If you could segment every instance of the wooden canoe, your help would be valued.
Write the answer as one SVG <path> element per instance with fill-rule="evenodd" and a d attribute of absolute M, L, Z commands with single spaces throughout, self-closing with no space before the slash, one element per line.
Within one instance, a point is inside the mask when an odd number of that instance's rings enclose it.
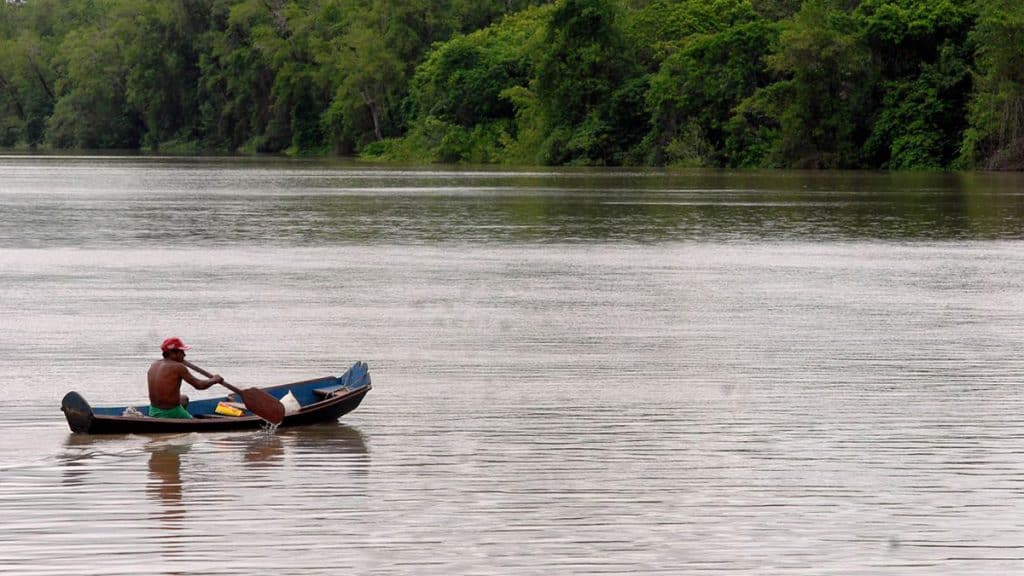
<path fill-rule="evenodd" d="M 73 433 L 88 434 L 168 433 L 222 431 L 260 428 L 267 425 L 266 421 L 248 411 L 239 416 L 228 416 L 215 413 L 219 402 L 241 402 L 238 398 L 222 397 L 190 401 L 187 410 L 193 415 L 192 419 L 157 418 L 148 416 L 148 404 L 116 407 L 93 407 L 77 392 L 71 391 L 63 397 L 61 408 Z M 372 387 L 367 365 L 362 362 L 357 362 L 340 377 L 328 376 L 294 383 L 260 388 L 279 400 L 291 392 L 301 407 L 296 411 L 287 414 L 279 426 L 297 426 L 335 420 L 357 408 Z"/>

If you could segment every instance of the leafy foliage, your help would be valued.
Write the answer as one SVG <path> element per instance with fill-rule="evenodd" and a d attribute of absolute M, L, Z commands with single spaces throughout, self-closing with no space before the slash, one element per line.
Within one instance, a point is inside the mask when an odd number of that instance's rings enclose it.
<path fill-rule="evenodd" d="M 776 113 L 780 129 L 779 136 L 773 147 L 773 162 L 785 166 L 825 168 L 846 167 L 857 165 L 859 148 L 855 136 L 864 117 L 857 113 L 868 82 L 869 53 L 857 39 L 853 21 L 849 14 L 830 7 L 825 0 L 807 0 L 794 18 L 785 23 L 780 39 L 780 50 L 767 58 L 770 68 L 782 76 L 776 87 L 785 103 Z"/>
<path fill-rule="evenodd" d="M 876 81 L 882 92 L 881 101 L 870 104 L 875 113 L 875 122 L 865 146 L 865 158 L 869 164 L 895 168 L 942 168 L 956 159 L 965 124 L 965 109 L 971 87 L 969 66 L 970 58 L 965 42 L 971 19 L 968 3 L 962 0 L 901 0 L 894 2 L 871 0 L 861 4 L 855 13 L 861 24 L 865 44 L 870 47 L 874 56 Z"/>
<path fill-rule="evenodd" d="M 500 162 L 510 154 L 505 145 L 513 142 L 517 124 L 515 101 L 506 94 L 514 88 L 526 89 L 535 73 L 532 56 L 541 38 L 538 32 L 550 12 L 549 8 L 534 8 L 508 16 L 500 24 L 466 35 L 458 35 L 433 50 L 418 68 L 411 84 L 407 105 L 410 115 L 410 140 L 416 142 L 414 149 L 420 151 L 417 159 L 446 162 Z"/>
<path fill-rule="evenodd" d="M 691 36 L 683 46 L 664 60 L 659 71 L 653 77 L 647 97 L 653 116 L 653 128 L 648 138 L 657 144 L 652 147 L 653 161 L 702 165 L 738 164 L 726 156 L 727 126 L 737 105 L 760 88 L 767 86 L 772 77 L 765 60 L 778 43 L 778 28 L 748 11 L 746 23 L 727 26 L 723 25 L 721 29 Z"/>
<path fill-rule="evenodd" d="M 980 12 L 976 26 L 970 32 L 976 51 L 977 70 L 975 75 L 976 87 L 969 108 L 969 126 L 965 135 L 961 158 L 962 165 L 980 164 L 986 168 L 1024 170 L 1024 58 L 1020 49 L 1024 44 L 1024 5 L 1014 0 L 992 0 L 980 4 Z"/>
<path fill-rule="evenodd" d="M 0 145 L 22 147 L 150 149 L 168 151 L 218 150 L 299 154 L 356 154 L 390 160 L 607 165 L 668 164 L 743 167 L 887 168 L 892 169 L 1024 169 L 1024 9 L 1013 0 L 399 0 L 34 0 L 0 4 Z"/>
<path fill-rule="evenodd" d="M 627 150 L 638 140 L 637 133 L 615 121 L 616 117 L 629 116 L 630 112 L 620 107 L 637 105 L 622 90 L 629 90 L 627 81 L 637 75 L 638 69 L 633 52 L 624 32 L 624 12 L 620 4 L 612 0 L 561 0 L 551 12 L 540 54 L 534 89 L 540 105 L 538 110 L 550 135 L 544 144 L 543 158 L 547 163 L 558 164 L 574 163 L 583 164 L 620 163 Z"/>

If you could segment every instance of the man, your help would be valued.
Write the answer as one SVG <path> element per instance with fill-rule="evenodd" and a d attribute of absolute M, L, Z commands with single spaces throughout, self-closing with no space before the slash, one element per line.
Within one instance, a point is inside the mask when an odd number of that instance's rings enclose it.
<path fill-rule="evenodd" d="M 223 382 L 223 378 L 217 374 L 206 380 L 197 379 L 183 363 L 186 350 L 191 349 L 180 338 L 171 337 L 164 340 L 160 347 L 164 358 L 153 362 L 148 372 L 148 385 L 150 402 L 149 415 L 153 417 L 190 419 L 191 415 L 185 408 L 188 403 L 188 397 L 180 392 L 182 379 L 200 391 Z"/>

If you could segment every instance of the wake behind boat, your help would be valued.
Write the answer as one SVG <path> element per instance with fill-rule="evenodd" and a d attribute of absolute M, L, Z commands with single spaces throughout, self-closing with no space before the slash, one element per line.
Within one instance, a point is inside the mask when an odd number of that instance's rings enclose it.
<path fill-rule="evenodd" d="M 190 401 L 187 409 L 193 419 L 159 418 L 147 416 L 149 404 L 115 407 L 93 407 L 77 392 L 71 391 L 63 398 L 61 408 L 72 432 L 84 434 L 110 434 L 220 431 L 259 428 L 267 424 L 264 419 L 245 409 L 237 397 L 230 396 Z M 280 426 L 297 426 L 335 420 L 357 408 L 372 387 L 367 365 L 362 362 L 357 362 L 340 377 L 329 376 L 259 389 L 278 400 L 294 398 L 297 404 L 285 414 Z"/>

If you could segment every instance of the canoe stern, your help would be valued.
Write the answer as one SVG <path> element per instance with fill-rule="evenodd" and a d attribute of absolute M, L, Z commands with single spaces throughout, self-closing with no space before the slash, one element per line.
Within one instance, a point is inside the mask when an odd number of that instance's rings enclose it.
<path fill-rule="evenodd" d="M 90 430 L 95 417 L 92 408 L 89 404 L 81 395 L 72 390 L 63 397 L 61 405 L 61 409 L 65 416 L 72 431 L 76 433 L 88 433 Z"/>

